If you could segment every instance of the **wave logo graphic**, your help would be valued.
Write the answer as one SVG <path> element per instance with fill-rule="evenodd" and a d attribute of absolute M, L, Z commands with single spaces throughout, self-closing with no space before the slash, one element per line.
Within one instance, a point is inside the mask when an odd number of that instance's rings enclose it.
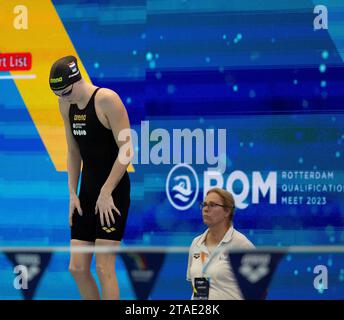
<path fill-rule="evenodd" d="M 166 182 L 166 192 L 168 199 L 172 206 L 178 210 L 184 211 L 190 208 L 194 203 L 197 198 L 199 190 L 199 184 L 197 175 L 193 168 L 189 165 L 185 164 L 178 164 L 172 168 L 168 175 Z"/>

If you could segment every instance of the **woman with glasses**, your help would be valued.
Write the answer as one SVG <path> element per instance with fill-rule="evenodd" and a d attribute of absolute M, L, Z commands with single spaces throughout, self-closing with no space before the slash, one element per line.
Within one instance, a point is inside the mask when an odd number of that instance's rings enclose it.
<path fill-rule="evenodd" d="M 218 188 L 213 188 L 208 191 L 204 202 L 200 204 L 204 224 L 208 227 L 204 233 L 194 239 L 190 247 L 187 272 L 187 280 L 191 281 L 193 290 L 193 299 L 210 300 L 238 300 L 243 298 L 235 278 L 228 261 L 228 255 L 223 252 L 227 249 L 251 249 L 255 247 L 243 234 L 234 229 L 233 224 L 233 218 L 235 207 L 235 203 L 232 194 L 225 190 Z"/>
<path fill-rule="evenodd" d="M 68 172 L 68 183 L 70 196 L 69 215 L 69 222 L 71 229 L 71 246 L 97 246 L 118 247 L 124 233 L 130 202 L 130 182 L 127 168 L 133 155 L 132 150 L 131 138 L 128 134 L 130 126 L 127 112 L 119 96 L 112 90 L 96 87 L 82 79 L 78 66 L 77 59 L 73 56 L 68 56 L 60 59 L 53 64 L 50 73 L 49 81 L 51 89 L 58 97 L 60 111 L 64 122 L 68 148 L 67 168 Z M 77 283 L 80 293 L 84 299 L 99 299 L 100 295 L 95 280 L 90 273 L 90 269 L 93 253 L 79 253 L 72 250 L 69 269 Z M 115 269 L 116 254 L 111 253 L 96 253 L 96 269 L 101 287 L 101 295 L 103 299 L 119 299 L 119 292 Z M 126 130 L 127 141 L 118 140 L 119 134 L 122 130 Z M 79 195 L 76 189 L 81 178 Z M 81 165 L 82 173 L 80 178 Z"/>

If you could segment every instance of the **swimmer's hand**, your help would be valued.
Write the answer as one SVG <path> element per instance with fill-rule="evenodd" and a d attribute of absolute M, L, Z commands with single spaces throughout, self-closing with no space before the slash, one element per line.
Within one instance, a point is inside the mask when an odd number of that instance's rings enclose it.
<path fill-rule="evenodd" d="M 122 214 L 120 212 L 114 204 L 111 192 L 102 189 L 97 200 L 95 210 L 95 214 L 99 213 L 102 227 L 104 226 L 104 218 L 105 218 L 107 226 L 111 228 L 111 224 L 110 219 L 114 225 L 115 224 L 115 220 L 113 210 L 117 212 L 119 216 L 120 215 Z"/>
<path fill-rule="evenodd" d="M 70 196 L 69 213 L 69 224 L 71 228 L 72 226 L 72 219 L 74 212 L 75 214 L 75 208 L 81 217 L 82 215 L 82 211 L 79 198 L 78 197 L 76 194 L 71 194 Z"/>

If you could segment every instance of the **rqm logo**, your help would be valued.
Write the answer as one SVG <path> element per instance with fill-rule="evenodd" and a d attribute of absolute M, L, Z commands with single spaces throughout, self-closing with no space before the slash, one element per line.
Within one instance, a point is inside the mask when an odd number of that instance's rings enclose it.
<path fill-rule="evenodd" d="M 203 199 L 208 191 L 214 187 L 225 188 L 233 195 L 237 209 L 244 209 L 249 206 L 248 199 L 253 204 L 258 204 L 261 197 L 269 197 L 269 204 L 277 204 L 277 172 L 270 172 L 263 174 L 258 171 L 254 171 L 250 177 L 245 172 L 238 170 L 232 172 L 228 175 L 220 173 L 219 171 L 209 170 L 203 173 Z M 199 190 L 199 180 L 195 171 L 190 165 L 184 164 L 179 164 L 172 168 L 166 180 L 166 194 L 172 206 L 179 210 L 186 210 L 190 208 L 197 198 Z M 248 198 L 251 192 L 251 199 Z"/>
<path fill-rule="evenodd" d="M 193 205 L 196 200 L 198 196 L 199 188 L 199 184 L 197 175 L 194 169 L 190 165 L 186 164 L 180 164 L 173 167 L 169 173 L 166 182 L 166 193 L 169 200 L 173 207 L 179 210 L 187 210 Z"/>
<path fill-rule="evenodd" d="M 225 188 L 233 195 L 235 202 L 235 206 L 240 209 L 244 209 L 248 207 L 249 204 L 247 202 L 250 192 L 252 196 L 251 201 L 252 204 L 258 204 L 260 200 L 260 195 L 265 198 L 269 193 L 269 204 L 277 204 L 277 172 L 269 172 L 264 180 L 262 173 L 258 171 L 253 171 L 250 178 L 245 172 L 238 170 L 232 172 L 227 176 L 217 171 L 209 170 L 204 173 L 204 185 L 203 183 L 204 197 L 210 188 L 211 189 L 215 187 L 221 188 Z"/>

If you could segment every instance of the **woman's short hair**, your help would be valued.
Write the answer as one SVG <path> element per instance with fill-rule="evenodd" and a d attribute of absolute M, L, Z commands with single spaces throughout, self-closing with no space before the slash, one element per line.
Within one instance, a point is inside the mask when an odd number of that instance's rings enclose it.
<path fill-rule="evenodd" d="M 222 199 L 223 203 L 223 205 L 227 208 L 223 208 L 226 210 L 227 209 L 230 213 L 229 220 L 232 221 L 233 219 L 234 212 L 235 208 L 235 203 L 234 198 L 232 194 L 226 190 L 216 187 L 209 190 L 208 191 L 206 195 L 210 194 L 211 193 L 215 193 Z"/>

